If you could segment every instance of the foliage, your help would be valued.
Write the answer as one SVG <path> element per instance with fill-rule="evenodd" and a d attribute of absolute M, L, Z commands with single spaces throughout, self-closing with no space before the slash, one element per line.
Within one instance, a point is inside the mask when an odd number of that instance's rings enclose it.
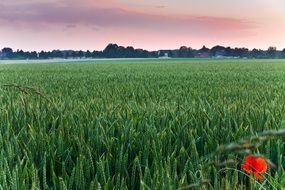
<path fill-rule="evenodd" d="M 257 49 L 250 50 L 246 48 L 235 48 L 219 46 L 215 46 L 210 49 L 204 46 L 200 49 L 196 50 L 189 47 L 183 46 L 178 49 L 170 50 L 165 50 L 151 51 L 140 49 L 135 49 L 131 46 L 126 47 L 120 46 L 116 44 L 110 44 L 102 51 L 95 51 L 90 52 L 89 50 L 85 51 L 64 50 L 42 51 L 38 52 L 34 51 L 30 52 L 25 52 L 22 50 L 13 51 L 11 48 L 3 48 L 0 52 L 0 59 L 51 59 L 56 58 L 67 59 L 96 58 L 152 58 L 165 57 L 166 53 L 168 57 L 177 58 L 240 58 L 263 59 L 281 59 L 285 58 L 285 51 L 279 51 L 274 47 L 269 47 L 267 51 L 263 50 Z"/>

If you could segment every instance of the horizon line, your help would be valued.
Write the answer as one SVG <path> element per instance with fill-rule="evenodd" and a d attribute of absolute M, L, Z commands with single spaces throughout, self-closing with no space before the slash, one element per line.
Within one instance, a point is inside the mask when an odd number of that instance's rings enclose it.
<path fill-rule="evenodd" d="M 19 48 L 15 48 L 11 46 L 4 46 L 0 47 L 0 52 L 5 48 L 10 48 L 14 51 L 13 52 L 21 51 L 21 50 L 25 52 L 45 52 L 58 51 L 56 50 L 63 51 L 91 51 L 89 52 L 98 51 L 104 51 L 105 48 L 112 44 L 115 45 L 119 46 L 117 47 L 122 47 L 126 48 L 129 47 L 133 47 L 134 49 L 138 49 L 145 50 L 149 52 L 154 52 L 164 50 L 178 50 L 182 47 L 185 47 L 190 48 L 193 50 L 199 50 L 205 47 L 211 50 L 212 49 L 215 47 L 219 46 L 221 47 L 235 49 L 242 49 L 244 48 L 249 50 L 250 51 L 254 50 L 254 49 L 263 51 L 267 51 L 268 49 L 268 48 L 273 47 L 276 48 L 276 51 L 284 51 L 285 49 L 285 47 L 280 49 L 275 46 L 268 46 L 268 47 L 267 49 L 259 48 L 253 47 L 255 48 L 249 48 L 245 46 L 241 47 L 233 46 L 235 47 L 230 46 L 220 45 L 218 44 L 211 47 L 209 46 L 203 45 L 202 47 L 198 48 L 192 48 L 191 46 L 183 45 L 177 48 L 166 48 L 154 49 L 156 50 L 150 49 L 137 47 L 130 45 L 122 45 L 115 43 L 108 43 L 104 48 L 100 50 L 96 49 L 62 49 L 58 48 L 50 49 L 43 50 L 45 49 L 37 50 L 27 50 Z"/>

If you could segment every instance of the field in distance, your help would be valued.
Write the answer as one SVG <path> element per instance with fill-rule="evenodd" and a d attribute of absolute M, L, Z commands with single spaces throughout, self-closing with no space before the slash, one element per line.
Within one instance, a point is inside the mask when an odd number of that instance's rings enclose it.
<path fill-rule="evenodd" d="M 282 140 L 267 141 L 252 153 L 262 154 L 276 165 L 276 169 L 269 169 L 264 177 L 266 181 L 260 182 L 245 174 L 240 167 L 247 152 L 214 154 L 219 146 L 247 138 L 265 130 L 281 129 L 285 127 L 285 60 L 218 60 L 159 59 L 155 60 L 136 60 L 94 61 L 73 63 L 33 64 L 0 64 L 0 125 L 0 189 L 152 189 L 175 189 L 196 186 L 200 189 L 271 189 L 285 186 L 284 157 L 284 144 Z M 235 161 L 230 165 L 220 165 L 225 160 Z"/>

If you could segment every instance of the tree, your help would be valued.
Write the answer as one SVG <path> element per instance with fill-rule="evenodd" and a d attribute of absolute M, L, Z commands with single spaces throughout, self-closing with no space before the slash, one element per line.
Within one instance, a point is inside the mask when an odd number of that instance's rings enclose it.
<path fill-rule="evenodd" d="M 93 51 L 92 54 L 92 58 L 100 58 L 104 56 L 102 54 L 104 53 L 101 51 Z"/>
<path fill-rule="evenodd" d="M 22 50 L 17 50 L 17 51 L 12 54 L 14 54 L 13 57 L 17 59 L 25 59 L 26 55 L 25 57 L 25 52 Z"/>
<path fill-rule="evenodd" d="M 285 48 L 284 48 L 281 53 L 281 58 L 285 58 Z"/>
<path fill-rule="evenodd" d="M 202 53 L 206 53 L 210 51 L 211 50 L 204 45 L 199 51 Z"/>
<path fill-rule="evenodd" d="M 117 52 L 119 48 L 120 47 L 116 44 L 109 44 L 103 51 L 103 56 L 107 58 L 113 58 L 118 57 Z"/>
<path fill-rule="evenodd" d="M 43 51 L 37 52 L 33 51 L 31 52 L 20 50 L 14 52 L 12 48 L 6 47 L 0 50 L 0 58 L 9 59 L 40 59 L 63 58 L 67 59 L 70 58 L 84 58 L 82 57 L 91 58 L 156 58 L 160 56 L 163 56 L 167 53 L 169 57 L 174 57 L 191 58 L 195 56 L 198 57 L 209 57 L 213 56 L 220 57 L 226 56 L 230 57 L 253 58 L 263 59 L 266 58 L 285 58 L 285 48 L 281 51 L 277 51 L 276 47 L 271 46 L 266 50 L 254 49 L 250 51 L 246 48 L 237 48 L 225 47 L 217 45 L 210 49 L 204 46 L 200 49 L 196 50 L 189 47 L 183 46 L 178 49 L 170 50 L 149 51 L 141 49 L 135 49 L 134 47 L 130 46 L 125 47 L 110 43 L 103 51 L 85 51 L 63 50 Z"/>
<path fill-rule="evenodd" d="M 237 57 L 244 58 L 245 57 L 249 57 L 250 53 L 249 55 L 249 49 L 245 48 L 235 48 L 234 51 L 234 56 Z"/>
<path fill-rule="evenodd" d="M 211 55 L 214 56 L 224 56 L 225 54 L 225 50 L 226 48 L 222 46 L 217 45 L 219 46 L 214 46 L 210 51 Z"/>
<path fill-rule="evenodd" d="M 178 56 L 184 58 L 192 58 L 194 57 L 194 53 L 192 48 L 189 48 L 185 46 L 182 46 L 178 51 Z"/>
<path fill-rule="evenodd" d="M 32 51 L 31 53 L 30 51 L 28 58 L 31 59 L 38 59 L 38 53 L 36 51 Z"/>
<path fill-rule="evenodd" d="M 39 54 L 39 58 L 42 59 L 48 59 L 49 57 L 48 58 L 48 53 L 43 51 L 42 50 Z"/>
<path fill-rule="evenodd" d="M 265 55 L 263 55 L 263 51 L 259 49 L 255 49 L 255 47 L 250 53 L 250 57 L 255 58 L 261 58 Z"/>
<path fill-rule="evenodd" d="M 267 54 L 268 58 L 276 58 L 277 56 L 277 48 L 275 47 L 270 46 L 267 51 Z"/>
<path fill-rule="evenodd" d="M 5 58 L 12 58 L 13 56 L 13 52 L 12 48 L 6 47 L 2 49 L 2 56 Z"/>
<path fill-rule="evenodd" d="M 85 57 L 84 56 L 84 53 L 81 49 L 78 53 L 78 57 L 81 58 Z"/>
<path fill-rule="evenodd" d="M 226 49 L 225 47 L 224 54 L 225 56 L 229 56 L 230 57 L 234 56 L 234 49 L 230 48 L 232 47 L 227 47 Z"/>
<path fill-rule="evenodd" d="M 139 57 L 135 50 L 132 46 L 128 46 L 126 49 L 126 53 L 125 51 L 126 55 L 126 57 L 130 58 Z"/>
<path fill-rule="evenodd" d="M 62 51 L 58 50 L 53 50 L 51 53 L 51 57 L 54 58 L 63 58 L 64 57 L 64 53 Z"/>
<path fill-rule="evenodd" d="M 88 58 L 92 58 L 92 54 L 88 49 L 86 53 L 85 52 L 85 57 Z"/>

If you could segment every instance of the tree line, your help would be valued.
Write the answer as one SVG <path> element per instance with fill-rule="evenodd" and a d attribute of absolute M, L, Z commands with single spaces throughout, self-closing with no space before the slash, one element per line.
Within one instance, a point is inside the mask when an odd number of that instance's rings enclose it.
<path fill-rule="evenodd" d="M 0 52 L 0 59 L 49 59 L 60 58 L 64 59 L 85 58 L 157 58 L 162 57 L 185 58 L 240 58 L 273 59 L 278 59 L 285 58 L 285 49 L 278 51 L 276 47 L 269 47 L 267 50 L 255 49 L 250 50 L 246 48 L 235 48 L 219 46 L 215 46 L 210 49 L 204 46 L 200 49 L 193 49 L 190 47 L 183 46 L 178 49 L 170 50 L 149 51 L 141 49 L 136 49 L 130 46 L 127 47 L 119 46 L 116 44 L 110 44 L 102 51 L 84 51 L 64 50 L 42 51 L 38 52 L 34 51 L 25 51 L 21 50 L 13 51 L 13 49 L 8 47 L 3 48 Z"/>

